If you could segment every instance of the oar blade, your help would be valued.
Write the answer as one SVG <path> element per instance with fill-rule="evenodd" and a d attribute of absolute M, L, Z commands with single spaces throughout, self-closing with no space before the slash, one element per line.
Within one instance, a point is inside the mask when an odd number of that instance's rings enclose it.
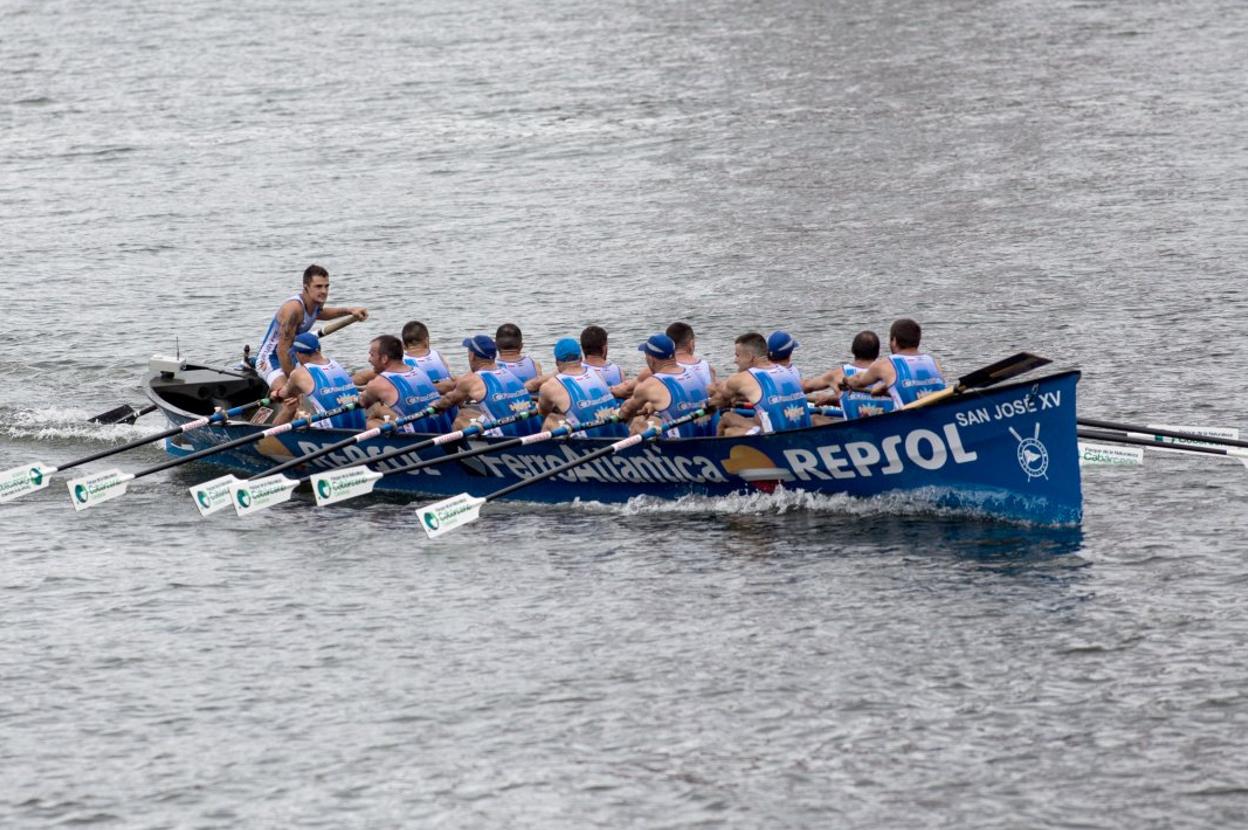
<path fill-rule="evenodd" d="M 128 421 L 131 423 L 138 418 L 139 412 L 132 405 L 124 404 L 115 408 L 96 415 L 88 419 L 88 423 L 111 424 Z"/>
<path fill-rule="evenodd" d="M 233 474 L 228 474 L 188 488 L 197 508 L 202 516 L 209 516 L 233 504 L 233 496 L 230 490 L 231 485 L 241 482 Z"/>
<path fill-rule="evenodd" d="M 293 491 L 299 484 L 298 480 L 279 474 L 249 481 L 239 481 L 229 486 L 231 500 L 238 516 L 247 516 L 289 500 Z"/>
<path fill-rule="evenodd" d="M 384 475 L 365 466 L 358 466 L 331 470 L 316 474 L 312 478 L 313 491 L 317 506 L 325 506 L 367 494 L 372 492 L 376 482 Z"/>
<path fill-rule="evenodd" d="M 125 494 L 128 482 L 136 477 L 116 469 L 111 469 L 67 481 L 67 487 L 76 510 L 82 511 L 119 497 Z"/>
<path fill-rule="evenodd" d="M 1079 466 L 1133 466 L 1142 465 L 1144 460 L 1144 449 L 1140 447 L 1114 446 L 1078 441 Z"/>
<path fill-rule="evenodd" d="M 52 475 L 58 469 L 52 466 L 36 463 L 31 463 L 0 472 L 0 503 L 4 503 L 18 498 L 32 492 L 46 488 Z"/>
<path fill-rule="evenodd" d="M 471 496 L 465 492 L 419 509 L 419 515 L 422 526 L 429 538 L 435 538 L 463 525 L 469 524 L 478 518 L 481 506 L 486 503 L 486 499 Z"/>
<path fill-rule="evenodd" d="M 957 385 L 961 388 L 968 389 L 988 387 L 1051 363 L 1050 359 L 1026 352 L 1021 352 L 980 369 L 958 379 Z"/>

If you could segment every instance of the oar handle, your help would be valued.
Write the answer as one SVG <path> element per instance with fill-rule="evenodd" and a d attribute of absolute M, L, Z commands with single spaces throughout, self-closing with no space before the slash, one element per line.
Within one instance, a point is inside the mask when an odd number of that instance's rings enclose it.
<path fill-rule="evenodd" d="M 317 332 L 317 337 L 324 337 L 342 329 L 356 322 L 357 318 L 352 315 L 348 315 L 330 321 L 321 327 Z"/>
<path fill-rule="evenodd" d="M 1248 448 L 1248 441 L 1226 438 L 1207 436 L 1194 433 L 1174 430 L 1153 428 L 1146 425 L 1131 424 L 1088 418 L 1078 418 L 1076 423 L 1080 426 L 1134 433 L 1197 441 L 1204 443 L 1244 448 Z M 1146 443 L 1156 445 L 1155 441 L 1146 441 Z"/>

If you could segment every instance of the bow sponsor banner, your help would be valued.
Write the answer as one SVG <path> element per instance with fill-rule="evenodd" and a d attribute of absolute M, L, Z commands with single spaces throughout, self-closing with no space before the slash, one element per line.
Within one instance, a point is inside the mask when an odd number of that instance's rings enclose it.
<path fill-rule="evenodd" d="M 28 464 L 0 472 L 0 504 L 18 497 L 47 487 L 50 478 L 57 468 L 48 465 L 36 464 Z"/>
<path fill-rule="evenodd" d="M 81 511 L 125 494 L 127 483 L 134 479 L 133 475 L 115 469 L 70 480 L 66 484 L 75 509 Z"/>
<path fill-rule="evenodd" d="M 230 505 L 233 497 L 230 491 L 230 486 L 242 482 L 232 474 L 228 474 L 189 488 L 188 489 L 201 515 L 206 517 Z"/>

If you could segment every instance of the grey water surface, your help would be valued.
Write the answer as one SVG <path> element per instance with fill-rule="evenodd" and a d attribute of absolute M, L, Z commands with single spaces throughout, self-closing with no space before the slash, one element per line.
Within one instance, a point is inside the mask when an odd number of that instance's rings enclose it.
<path fill-rule="evenodd" d="M 854 332 L 906 315 L 923 321 L 927 346 L 957 375 L 1023 348 L 1084 371 L 1079 410 L 1088 416 L 1247 428 L 1243 320 L 1248 311 L 1248 6 L 1238 1 L 813 0 L 396 2 L 42 1 L 0 1 L 0 466 L 69 460 L 163 426 L 91 427 L 83 419 L 124 402 L 139 403 L 144 363 L 156 351 L 217 363 L 236 360 L 312 261 L 331 269 L 333 301 L 369 306 L 374 319 L 333 336 L 333 355 L 362 366 L 369 338 L 419 317 L 458 366 L 462 336 L 518 321 L 535 355 L 592 321 L 609 328 L 615 358 L 636 370 L 635 343 L 677 318 L 695 325 L 701 351 L 725 371 L 736 334 L 785 327 L 801 341 L 796 361 L 809 372 L 841 363 Z M 317 511 L 300 499 L 251 520 L 198 516 L 184 490 L 214 471 L 186 466 L 136 482 L 124 498 L 76 515 L 60 483 L 0 509 L 0 827 L 1115 828 L 1241 827 L 1248 823 L 1247 470 L 1235 460 L 1158 456 L 1141 468 L 1086 470 L 1083 527 L 1045 530 L 932 515 L 900 500 L 865 503 L 786 496 L 602 506 L 490 505 L 479 522 L 430 544 L 404 501 L 367 499 Z M 91 466 L 133 470 L 163 458 L 152 446 Z"/>

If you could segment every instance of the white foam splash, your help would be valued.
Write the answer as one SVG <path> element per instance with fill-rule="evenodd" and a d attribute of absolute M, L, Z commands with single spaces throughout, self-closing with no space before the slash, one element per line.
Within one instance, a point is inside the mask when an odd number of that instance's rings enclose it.
<path fill-rule="evenodd" d="M 136 425 L 88 423 L 88 419 L 98 413 L 75 408 L 57 407 L 47 407 L 38 409 L 9 411 L 0 418 L 0 434 L 11 439 L 33 439 L 41 441 L 63 439 L 97 441 L 103 443 L 132 440 L 158 431 L 168 425 L 161 418 L 150 416 L 140 419 Z"/>

